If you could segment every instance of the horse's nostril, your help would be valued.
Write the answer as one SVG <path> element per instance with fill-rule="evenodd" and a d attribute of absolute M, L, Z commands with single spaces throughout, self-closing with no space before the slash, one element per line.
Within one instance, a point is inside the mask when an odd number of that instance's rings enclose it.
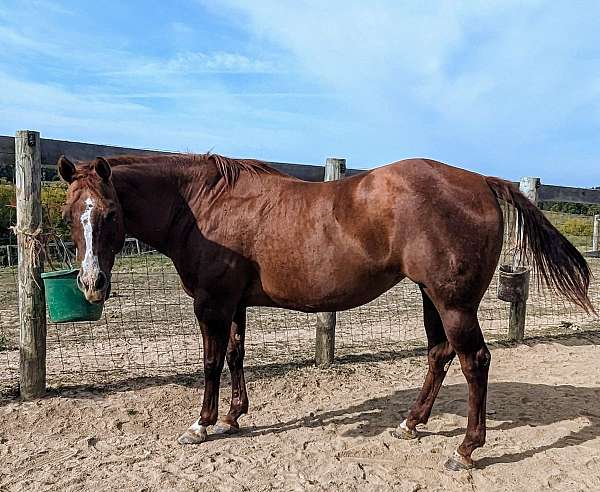
<path fill-rule="evenodd" d="M 99 291 L 99 290 L 103 290 L 106 287 L 107 283 L 107 279 L 106 275 L 102 272 L 100 271 L 97 276 L 96 280 L 94 284 L 94 288 Z"/>

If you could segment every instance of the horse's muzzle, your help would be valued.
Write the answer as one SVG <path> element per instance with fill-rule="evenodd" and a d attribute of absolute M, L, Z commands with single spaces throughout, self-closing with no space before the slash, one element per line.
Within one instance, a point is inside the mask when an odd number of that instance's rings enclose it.
<path fill-rule="evenodd" d="M 93 304 L 98 304 L 103 302 L 107 299 L 110 292 L 110 277 L 100 270 L 95 277 L 83 276 L 81 270 L 77 277 L 77 285 L 80 290 L 85 296 L 87 301 Z"/>

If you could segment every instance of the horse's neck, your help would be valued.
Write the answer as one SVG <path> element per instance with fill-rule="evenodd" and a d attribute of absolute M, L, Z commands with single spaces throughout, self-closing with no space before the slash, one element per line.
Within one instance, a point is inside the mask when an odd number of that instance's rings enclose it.
<path fill-rule="evenodd" d="M 170 256 L 169 243 L 169 237 L 177 233 L 177 229 L 186 227 L 185 220 L 178 211 L 181 199 L 179 192 L 177 176 L 173 173 L 164 171 L 166 169 L 151 165 L 142 167 L 138 166 L 120 166 L 113 169 L 113 180 L 124 215 L 125 229 L 127 234 L 133 236 L 161 252 Z"/>
<path fill-rule="evenodd" d="M 239 243 L 248 244 L 252 242 L 253 237 L 242 237 L 247 228 L 241 227 L 241 223 L 254 215 L 248 208 L 260 209 L 264 200 L 268 201 L 276 181 L 287 179 L 275 174 L 261 175 L 261 186 L 250 185 L 247 179 L 255 179 L 252 174 L 244 173 L 238 178 L 235 192 L 223 190 L 225 183 L 214 166 L 199 167 L 147 165 L 117 166 L 113 169 L 113 179 L 124 213 L 126 232 L 170 257 L 175 263 L 192 261 L 189 252 L 214 251 L 210 242 L 238 251 Z M 211 231 L 208 235 L 204 236 L 204 231 Z"/>

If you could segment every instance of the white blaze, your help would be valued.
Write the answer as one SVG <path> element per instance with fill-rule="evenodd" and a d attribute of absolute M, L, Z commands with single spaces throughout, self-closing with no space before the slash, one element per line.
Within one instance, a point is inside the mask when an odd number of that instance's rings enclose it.
<path fill-rule="evenodd" d="M 98 257 L 93 254 L 93 238 L 92 215 L 95 204 L 92 198 L 88 197 L 85 202 L 86 207 L 80 218 L 81 223 L 83 227 L 85 243 L 85 254 L 82 263 L 82 270 L 84 278 L 89 281 L 87 285 L 93 285 L 93 282 L 96 278 L 99 271 Z"/>

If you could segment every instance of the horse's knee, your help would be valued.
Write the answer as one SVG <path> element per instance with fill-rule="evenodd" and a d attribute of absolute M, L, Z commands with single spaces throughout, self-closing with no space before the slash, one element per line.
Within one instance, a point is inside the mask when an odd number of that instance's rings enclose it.
<path fill-rule="evenodd" d="M 206 381 L 211 381 L 215 379 L 220 377 L 223 367 L 222 361 L 218 360 L 215 356 L 210 358 L 207 358 L 204 362 L 204 372 Z"/>

